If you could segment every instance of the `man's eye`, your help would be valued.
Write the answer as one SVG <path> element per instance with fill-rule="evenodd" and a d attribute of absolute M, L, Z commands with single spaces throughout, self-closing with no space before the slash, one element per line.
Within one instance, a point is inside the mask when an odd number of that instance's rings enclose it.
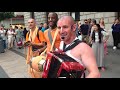
<path fill-rule="evenodd" d="M 63 28 L 69 28 L 67 26 L 63 26 Z"/>
<path fill-rule="evenodd" d="M 56 27 L 59 29 L 61 29 L 61 27 Z"/>

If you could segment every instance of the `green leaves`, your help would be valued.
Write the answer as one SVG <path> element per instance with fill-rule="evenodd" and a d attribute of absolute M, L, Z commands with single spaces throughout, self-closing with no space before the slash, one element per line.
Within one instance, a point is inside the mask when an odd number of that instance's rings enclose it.
<path fill-rule="evenodd" d="M 0 21 L 5 20 L 3 19 L 8 19 L 14 17 L 14 12 L 0 12 Z"/>

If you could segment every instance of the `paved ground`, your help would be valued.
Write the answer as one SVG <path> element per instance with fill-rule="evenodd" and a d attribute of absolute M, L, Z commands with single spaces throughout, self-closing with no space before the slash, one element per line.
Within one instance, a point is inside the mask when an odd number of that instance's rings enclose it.
<path fill-rule="evenodd" d="M 0 56 L 0 78 L 28 78 L 29 77 L 27 73 L 27 65 L 25 63 L 25 58 L 17 53 L 15 53 L 12 51 L 9 50 L 4 53 L 1 53 Z"/>
<path fill-rule="evenodd" d="M 28 74 L 27 73 L 27 65 L 25 64 L 25 60 L 24 55 L 25 57 L 24 49 L 15 49 L 13 50 L 8 50 L 8 51 L 4 53 L 0 53 L 0 78 L 29 78 Z M 105 58 L 106 65 L 106 69 L 103 73 L 103 71 L 99 71 L 101 72 L 101 78 L 120 78 L 120 58 L 119 60 L 120 56 L 120 50 L 118 50 L 114 51 L 111 46 L 110 48 L 109 46 L 108 51 L 109 53 L 108 54 Z"/>

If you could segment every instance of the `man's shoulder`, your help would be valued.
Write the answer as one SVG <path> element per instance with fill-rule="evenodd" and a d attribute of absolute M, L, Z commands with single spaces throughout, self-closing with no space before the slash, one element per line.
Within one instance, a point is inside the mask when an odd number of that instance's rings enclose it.
<path fill-rule="evenodd" d="M 81 41 L 77 46 L 82 49 L 86 49 L 84 48 L 89 47 L 89 45 Z"/>

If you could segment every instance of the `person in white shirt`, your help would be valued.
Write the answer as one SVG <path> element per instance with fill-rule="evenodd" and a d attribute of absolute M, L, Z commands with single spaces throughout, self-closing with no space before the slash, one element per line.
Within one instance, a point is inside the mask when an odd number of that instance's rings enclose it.
<path fill-rule="evenodd" d="M 6 32 L 7 31 L 3 29 L 5 28 L 1 26 L 0 29 L 0 34 L 3 40 L 4 46 L 5 51 L 6 49 L 6 40 L 7 38 L 5 34 Z"/>
<path fill-rule="evenodd" d="M 11 25 L 10 28 L 7 33 L 8 37 L 8 49 L 14 48 L 13 47 L 14 34 L 15 34 Z"/>
<path fill-rule="evenodd" d="M 109 35 L 109 34 L 102 29 L 99 24 L 95 24 L 93 27 L 93 31 L 91 33 L 90 37 L 90 41 L 92 44 L 92 48 L 96 57 L 96 61 L 99 69 L 102 69 L 104 72 L 105 68 L 104 55 L 104 42 L 107 42 Z"/>

